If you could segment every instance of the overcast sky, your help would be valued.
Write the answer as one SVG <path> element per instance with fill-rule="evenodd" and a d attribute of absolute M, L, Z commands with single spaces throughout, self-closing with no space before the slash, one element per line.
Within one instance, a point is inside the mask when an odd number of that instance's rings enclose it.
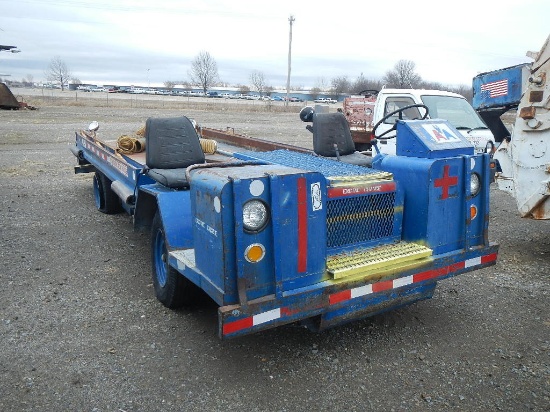
<path fill-rule="evenodd" d="M 380 80 L 401 59 L 414 61 L 417 73 L 425 80 L 450 85 L 469 85 L 477 73 L 532 61 L 524 55 L 528 50 L 539 51 L 550 32 L 550 1 L 546 0 L 466 0 L 449 2 L 442 0 L 402 1 L 369 1 L 229 0 L 0 0 L 0 44 L 17 46 L 21 53 L 0 52 L 0 78 L 9 73 L 11 80 L 20 80 L 32 74 L 35 82 L 45 80 L 45 72 L 52 58 L 59 55 L 73 75 L 84 83 L 159 86 L 168 80 L 188 80 L 191 61 L 202 51 L 207 51 L 217 62 L 220 79 L 230 84 L 249 84 L 252 71 L 262 71 L 269 86 L 286 86 L 289 37 L 289 16 L 294 15 L 292 45 L 292 70 L 291 85 L 307 87 L 329 85 L 332 78 L 346 75 L 352 83 L 361 73 L 368 79 Z"/>

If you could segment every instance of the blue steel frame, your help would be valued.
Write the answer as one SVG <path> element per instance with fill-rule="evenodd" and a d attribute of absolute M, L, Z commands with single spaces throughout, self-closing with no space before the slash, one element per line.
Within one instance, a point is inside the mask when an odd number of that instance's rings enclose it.
<path fill-rule="evenodd" d="M 118 181 L 122 182 L 125 186 L 137 196 L 139 186 L 154 183 L 152 179 L 143 174 L 144 165 L 137 162 L 129 157 L 122 154 L 118 154 L 110 147 L 83 136 L 79 132 L 75 133 L 76 147 L 82 153 L 83 157 L 93 165 L 95 169 L 102 173 L 113 182 Z M 122 205 L 128 214 L 133 214 L 133 207 L 122 202 Z M 123 161 L 117 157 L 122 155 Z"/>

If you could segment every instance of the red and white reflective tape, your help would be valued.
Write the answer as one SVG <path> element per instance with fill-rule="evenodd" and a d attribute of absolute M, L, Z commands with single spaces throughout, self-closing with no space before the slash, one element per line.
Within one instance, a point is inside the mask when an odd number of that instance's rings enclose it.
<path fill-rule="evenodd" d="M 329 304 L 332 305 L 366 295 L 397 288 L 443 276 L 459 270 L 472 267 L 491 262 L 496 260 L 498 254 L 495 253 L 470 259 L 444 267 L 422 272 L 393 280 L 383 281 L 346 290 L 329 295 Z M 223 324 L 223 335 L 231 334 L 278 319 L 291 314 L 292 310 L 287 307 L 281 307 Z"/>
<path fill-rule="evenodd" d="M 283 310 L 281 308 L 277 308 L 262 313 L 244 318 L 231 322 L 229 322 L 223 325 L 223 334 L 225 335 L 240 331 L 241 330 L 246 329 L 277 319 L 281 318 Z"/>
<path fill-rule="evenodd" d="M 329 295 L 329 303 L 332 305 L 359 297 L 388 290 L 394 289 L 447 275 L 456 271 L 495 261 L 497 257 L 496 253 L 491 254 L 470 259 L 444 267 L 430 270 L 412 275 L 387 281 L 382 281 L 346 290 Z"/>
<path fill-rule="evenodd" d="M 82 143 L 84 147 L 92 152 L 97 156 L 103 160 L 107 160 L 107 155 L 103 152 L 96 148 L 92 145 L 83 140 Z"/>

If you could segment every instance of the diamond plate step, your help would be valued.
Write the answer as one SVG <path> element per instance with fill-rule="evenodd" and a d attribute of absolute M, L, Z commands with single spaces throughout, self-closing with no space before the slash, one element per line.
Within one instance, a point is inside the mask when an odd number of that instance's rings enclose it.
<path fill-rule="evenodd" d="M 428 261 L 432 253 L 431 249 L 415 243 L 399 242 L 399 243 L 381 246 L 377 248 L 357 251 L 332 256 L 327 259 L 327 271 L 334 279 L 338 279 L 354 275 L 359 275 L 368 276 L 377 273 L 392 270 L 403 270 L 417 266 Z"/>

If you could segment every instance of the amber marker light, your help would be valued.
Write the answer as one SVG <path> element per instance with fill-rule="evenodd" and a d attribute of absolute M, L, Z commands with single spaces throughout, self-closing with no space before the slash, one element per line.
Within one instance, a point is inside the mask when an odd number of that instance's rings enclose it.
<path fill-rule="evenodd" d="M 256 263 L 262 260 L 265 255 L 265 249 L 263 245 L 256 243 L 248 246 L 245 251 L 245 257 L 247 261 L 252 263 Z"/>
<path fill-rule="evenodd" d="M 471 221 L 475 219 L 477 216 L 477 207 L 475 205 L 471 205 L 470 208 L 470 219 Z"/>

